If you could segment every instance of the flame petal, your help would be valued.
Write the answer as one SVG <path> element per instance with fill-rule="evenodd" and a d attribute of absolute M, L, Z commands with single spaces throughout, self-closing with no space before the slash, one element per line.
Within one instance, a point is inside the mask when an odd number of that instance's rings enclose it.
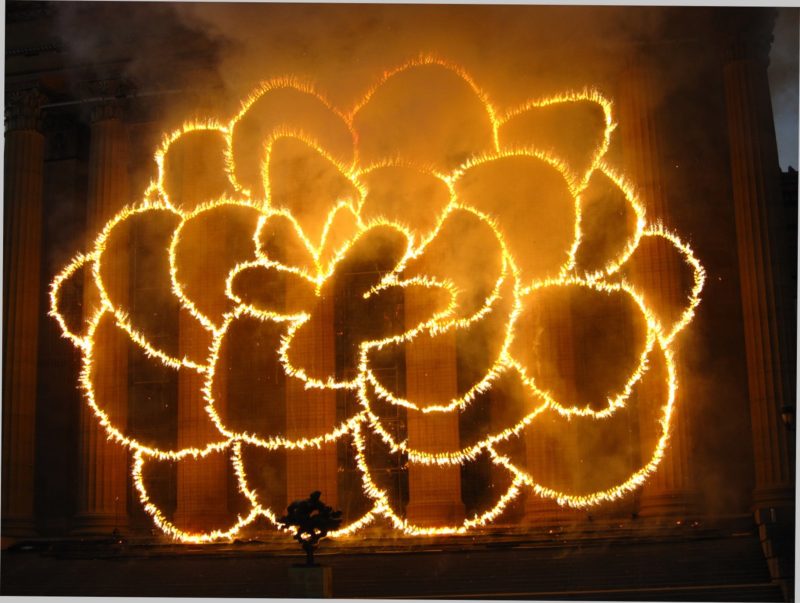
<path fill-rule="evenodd" d="M 227 164 L 228 132 L 226 128 L 214 124 L 200 123 L 186 123 L 181 129 L 166 137 L 156 155 L 156 160 L 159 170 L 157 184 L 167 202 L 181 212 L 191 212 L 199 205 L 233 194 L 235 189 L 227 174 Z"/>
<path fill-rule="evenodd" d="M 531 99 L 508 111 L 499 118 L 498 137 L 500 147 L 505 149 L 531 146 L 540 149 L 560 158 L 568 168 L 575 182 L 585 183 L 607 151 L 615 125 L 612 114 L 612 102 L 597 91 L 590 88 L 580 91 L 569 92 L 542 99 Z"/>
<path fill-rule="evenodd" d="M 132 472 L 135 487 L 145 510 L 163 532 L 182 542 L 191 543 L 204 543 L 232 539 L 246 526 L 254 521 L 259 515 L 259 509 L 253 506 L 242 491 L 237 492 L 235 504 L 240 510 L 238 517 L 221 510 L 228 507 L 227 489 L 220 489 L 220 483 L 226 483 L 225 476 L 235 470 L 235 457 L 232 443 L 228 442 L 218 447 L 197 455 L 187 454 L 175 459 L 164 460 L 150 457 L 141 451 L 135 454 Z M 197 489 L 197 501 L 204 501 L 205 505 L 216 500 L 217 505 L 210 508 L 190 508 L 182 513 L 180 508 L 170 519 L 161 511 L 166 505 L 163 488 L 158 488 L 159 475 L 169 470 L 169 465 L 176 467 L 180 480 L 191 480 Z"/>
<path fill-rule="evenodd" d="M 170 269 L 172 292 L 186 309 L 201 322 L 206 329 L 212 331 L 220 325 L 224 314 L 232 310 L 234 303 L 225 295 L 228 276 L 233 268 L 243 262 L 256 259 L 256 251 L 253 237 L 262 214 L 259 210 L 245 203 L 222 201 L 206 206 L 199 206 L 193 213 L 186 216 L 174 233 L 170 245 Z"/>
<path fill-rule="evenodd" d="M 266 143 L 278 133 L 290 130 L 301 130 L 318 141 L 340 165 L 352 166 L 355 160 L 355 135 L 348 122 L 313 86 L 293 78 L 282 78 L 262 83 L 242 104 L 242 108 L 229 125 L 231 136 L 228 160 L 231 173 L 236 184 L 248 191 L 254 199 L 264 200 L 266 196 L 263 177 Z"/>
<path fill-rule="evenodd" d="M 444 172 L 450 171 L 471 155 L 495 149 L 493 109 L 486 103 L 486 97 L 463 70 L 447 63 L 430 57 L 424 57 L 386 72 L 351 113 L 359 142 L 359 155 L 362 165 L 395 159 L 419 162 Z"/>
<path fill-rule="evenodd" d="M 556 276 L 571 266 L 580 235 L 580 209 L 575 197 L 574 184 L 564 166 L 554 157 L 532 150 L 519 150 L 474 157 L 452 176 L 459 204 L 475 208 L 494 222 L 509 254 L 514 258 L 524 284 Z"/>
<path fill-rule="evenodd" d="M 677 387 L 673 354 L 667 343 L 660 337 L 652 356 L 653 367 L 641 385 L 649 388 L 663 384 L 662 391 L 657 397 L 636 397 L 637 403 L 623 408 L 599 421 L 589 416 L 567 417 L 551 408 L 546 409 L 526 432 L 527 446 L 537 447 L 528 451 L 528 457 L 546 450 L 549 455 L 547 462 L 528 467 L 527 462 L 505 442 L 491 443 L 489 449 L 494 463 L 509 470 L 538 496 L 555 501 L 562 506 L 582 508 L 617 499 L 640 487 L 661 462 L 668 443 L 670 421 L 675 409 L 675 392 Z M 631 425 L 638 420 L 646 417 L 642 429 L 652 433 L 652 440 L 646 443 L 652 452 L 644 454 L 644 462 L 640 465 L 631 461 L 635 454 L 629 447 L 628 434 Z M 588 429 L 592 437 L 585 437 Z"/>

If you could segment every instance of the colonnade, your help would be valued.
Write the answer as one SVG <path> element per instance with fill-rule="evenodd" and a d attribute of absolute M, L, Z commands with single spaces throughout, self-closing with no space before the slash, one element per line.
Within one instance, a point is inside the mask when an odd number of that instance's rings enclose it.
<path fill-rule="evenodd" d="M 787 601 L 793 597 L 794 555 L 794 470 L 791 448 L 790 433 L 781 416 L 792 396 L 784 390 L 778 320 L 769 235 L 769 208 L 777 206 L 781 196 L 779 164 L 767 72 L 772 23 L 749 19 L 746 12 L 728 40 L 723 75 L 725 93 L 735 216 L 741 299 L 745 338 L 749 398 L 755 468 L 755 488 L 753 494 L 753 509 L 772 578 L 782 585 Z"/>
<path fill-rule="evenodd" d="M 24 536 L 32 533 L 35 528 L 33 517 L 38 328 L 40 317 L 39 301 L 41 293 L 40 270 L 44 137 L 41 133 L 41 106 L 47 99 L 36 87 L 10 93 L 7 100 L 5 154 L 4 209 L 4 280 L 3 329 L 4 333 L 3 378 L 3 455 L 2 528 L 4 536 Z"/>
<path fill-rule="evenodd" d="M 780 195 L 774 134 L 764 58 L 741 44 L 725 61 L 723 72 L 728 120 L 755 464 L 754 505 L 758 508 L 786 507 L 794 499 L 788 443 L 779 413 L 783 402 L 769 247 L 766 235 L 766 207 Z M 3 534 L 21 537 L 35 532 L 33 501 L 37 341 L 41 307 L 40 249 L 44 137 L 40 127 L 40 107 L 47 100 L 35 89 L 9 95 L 6 126 L 4 363 L 3 408 Z M 638 187 L 649 216 L 669 221 L 658 118 L 654 111 L 651 66 L 636 58 L 621 76 L 619 106 L 625 169 Z M 128 453 L 106 439 L 86 409 L 81 418 L 81 468 L 75 531 L 83 533 L 103 533 L 127 527 Z M 92 233 L 128 200 L 127 126 L 119 102 L 105 102 L 92 112 L 87 209 L 87 232 Z M 641 492 L 640 515 L 685 516 L 694 512 L 695 488 L 691 468 L 691 414 L 679 398 L 667 456 Z M 408 465 L 408 519 L 423 525 L 459 522 L 464 518 L 460 468 Z M 177 517 L 183 525 L 217 523 L 219 514 L 227 512 L 227 468 L 221 460 L 219 466 L 182 464 L 177 471 Z M 405 358 L 407 396 L 433 391 L 421 381 L 435 378 L 437 399 L 452 399 L 458 387 L 455 340 L 444 337 L 428 348 L 419 347 Z M 317 454 L 287 454 L 287 500 L 305 496 L 313 489 L 324 490 L 327 503 L 337 505 L 337 458 L 334 444 Z M 178 445 L 184 446 L 207 440 L 209 424 L 202 406 L 200 375 L 181 370 L 178 382 Z M 336 396 L 308 398 L 307 390 L 289 385 L 286 392 L 287 426 L 290 434 L 330 423 L 336 412 Z M 665 247 L 649 246 L 639 276 L 668 305 L 680 305 L 675 263 Z M 411 446 L 453 448 L 460 441 L 456 414 L 421 422 L 410 413 L 407 426 Z M 297 344 L 306 345 L 316 365 L 332 367 L 335 362 L 333 300 L 324 301 L 331 320 Z M 112 381 L 117 417 L 126 416 L 128 363 L 124 349 L 110 348 L 114 355 Z M 569 447 L 571 443 L 526 437 L 526 454 L 530 470 L 547 471 L 547 452 L 554 446 Z M 526 523 L 546 525 L 565 520 L 568 515 L 530 496 L 524 509 Z M 181 355 L 206 344 L 194 325 L 182 317 L 179 323 Z M 564 316 L 540 316 L 544 326 L 555 321 L 565 329 L 561 355 L 570 356 L 570 336 Z M 418 309 L 410 293 L 405 300 L 406 320 L 412 322 Z M 112 287 L 124 290 L 129 276 L 121 268 Z M 436 356 L 436 375 L 424 370 Z M 654 423 L 641 416 L 641 425 Z M 640 395 L 648 396 L 646 383 Z"/>

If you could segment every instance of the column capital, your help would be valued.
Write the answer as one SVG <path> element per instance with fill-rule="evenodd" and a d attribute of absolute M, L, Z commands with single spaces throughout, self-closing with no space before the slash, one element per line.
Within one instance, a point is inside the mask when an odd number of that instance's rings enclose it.
<path fill-rule="evenodd" d="M 134 86 L 128 81 L 121 78 L 107 78 L 87 82 L 85 86 L 93 102 L 90 117 L 91 123 L 114 119 L 122 119 L 127 107 L 128 101 L 134 90 Z"/>
<path fill-rule="evenodd" d="M 769 61 L 769 51 L 774 38 L 773 31 L 777 13 L 777 9 L 755 8 L 734 9 L 721 25 L 723 59 L 726 63 L 742 60 L 753 60 L 767 66 Z"/>
<path fill-rule="evenodd" d="M 8 90 L 6 94 L 5 123 L 6 131 L 31 130 L 41 130 L 41 109 L 47 98 L 36 85 L 27 88 Z"/>
<path fill-rule="evenodd" d="M 657 60 L 659 56 L 657 48 L 651 43 L 640 41 L 636 41 L 627 46 L 622 66 L 623 73 L 636 70 L 651 70 L 657 67 Z"/>
<path fill-rule="evenodd" d="M 205 87 L 191 87 L 184 90 L 181 94 L 183 100 L 192 110 L 198 118 L 207 118 L 222 113 L 224 109 L 222 100 L 217 90 L 212 89 Z"/>

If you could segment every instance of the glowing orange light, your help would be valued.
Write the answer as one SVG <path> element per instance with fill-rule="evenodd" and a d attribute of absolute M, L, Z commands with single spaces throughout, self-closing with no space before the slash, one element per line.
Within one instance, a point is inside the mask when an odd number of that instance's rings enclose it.
<path fill-rule="evenodd" d="M 50 314 L 59 322 L 64 336 L 80 349 L 84 358 L 79 380 L 87 402 L 111 439 L 133 450 L 133 478 L 142 506 L 163 532 L 183 542 L 205 542 L 231 538 L 260 515 L 283 530 L 274 513 L 262 505 L 255 491 L 250 488 L 242 459 L 242 446 L 250 445 L 266 449 L 313 449 L 347 435 L 352 437 L 365 494 L 375 502 L 370 511 L 330 536 L 348 535 L 382 516 L 406 534 L 459 534 L 492 521 L 525 488 L 565 506 L 584 507 L 619 497 L 641 484 L 665 456 L 677 385 L 672 340 L 692 319 L 706 275 L 690 247 L 660 224 L 648 224 L 643 207 L 629 183 L 604 162 L 615 126 L 612 102 L 592 88 L 527 102 L 504 112 L 494 107 L 486 94 L 462 68 L 433 56 L 423 56 L 385 72 L 350 111 L 339 111 L 311 85 L 291 77 L 266 82 L 243 101 L 241 110 L 226 124 L 212 119 L 187 124 L 165 136 L 155 155 L 157 174 L 139 204 L 125 208 L 105 224 L 88 253 L 78 255 L 51 281 Z M 365 298 L 389 287 L 419 286 L 448 292 L 451 302 L 428 320 L 389 337 L 361 343 L 356 376 L 348 381 L 313 378 L 291 363 L 288 353 L 296 332 L 311 318 L 307 311 L 285 314 L 252 306 L 235 293 L 232 282 L 242 270 L 260 268 L 282 271 L 307 281 L 318 293 L 360 237 L 381 226 L 396 229 L 408 242 L 396 267 L 365 294 Z M 648 334 L 636 368 L 603 410 L 593 410 L 586 402 L 557 400 L 537 385 L 524 364 L 511 353 L 517 320 L 530 293 L 545 287 L 574 287 L 629 296 L 644 316 Z M 519 433 L 547 408 L 567 417 L 580 416 L 602 420 L 622 408 L 647 369 L 649 356 L 662 353 L 667 366 L 667 401 L 661 412 L 661 434 L 650 458 L 623 482 L 610 489 L 580 496 L 545 488 L 493 447 Z M 400 72 L 432 64 L 458 75 L 484 106 L 493 130 L 494 150 L 475 155 L 450 173 L 440 173 L 404 160 L 388 160 L 370 165 L 359 164 L 353 119 L 382 85 Z M 280 436 L 266 438 L 230 429 L 216 411 L 212 388 L 220 348 L 232 322 L 245 315 L 286 325 L 278 353 L 286 377 L 302 380 L 308 388 L 352 390 L 362 405 L 360 412 L 313 438 L 290 439 Z M 165 450 L 145 445 L 121 432 L 97 403 L 92 376 L 95 348 L 94 336 L 101 318 L 108 315 L 151 357 L 172 368 L 193 371 L 202 376 L 206 410 L 220 433 L 218 439 L 201 448 Z M 574 238 L 554 276 L 526 282 L 507 243 L 503 224 L 494 216 L 460 202 L 454 187 L 470 168 L 507 157 L 537 157 L 564 177 L 575 205 Z M 211 335 L 211 344 L 204 362 L 170 356 L 137 331 L 122 308 L 115 306 L 105 289 L 100 268 L 111 232 L 132 216 L 153 211 L 169 212 L 179 219 L 168 246 L 171 290 L 184 309 Z M 493 463 L 508 470 L 513 477 L 511 485 L 492 508 L 455 526 L 416 527 L 392 511 L 386 493 L 372 481 L 365 453 L 364 430 L 371 430 L 393 450 L 405 452 L 413 463 L 444 465 L 464 464 L 486 451 Z M 432 336 L 467 328 L 498 312 L 506 327 L 499 353 L 481 380 L 462 395 L 443 403 L 421 407 L 412 399 L 399 399 L 381 385 L 369 366 L 369 351 L 405 342 L 425 334 Z M 539 405 L 519 421 L 461 450 L 435 454 L 415 449 L 406 441 L 396 441 L 373 411 L 369 391 L 385 402 L 429 413 L 461 412 L 480 394 L 490 390 L 498 376 L 515 371 Z M 175 460 L 203 457 L 216 451 L 229 453 L 240 490 L 252 507 L 226 530 L 185 532 L 166 519 L 146 490 L 141 470 L 148 459 Z M 253 237 L 253 259 L 237 264 L 227 275 L 224 292 L 236 307 L 217 320 L 203 314 L 187 295 L 177 269 L 176 252 L 186 223 L 222 205 L 249 207 L 260 215 Z M 234 130 L 257 100 L 274 89 L 291 89 L 317 99 L 345 124 L 354 141 L 354 162 L 346 164 L 329 155 L 319 142 L 299 128 L 277 127 L 264 140 L 263 169 L 265 196 L 259 199 L 237 179 L 233 150 Z M 449 279 L 427 275 L 405 276 L 404 269 L 436 239 L 448 219 L 459 211 L 488 227 L 499 245 L 502 271 L 482 305 L 468 316 L 459 316 L 459 288 Z M 273 146 L 280 137 L 301 140 L 331 164 L 354 186 L 359 198 L 338 200 L 329 210 L 319 240 L 312 240 L 289 210 L 271 205 L 267 171 Z M 498 129 L 512 118 L 534 108 L 583 100 L 598 105 L 604 114 L 605 129 L 587 170 L 576 171 L 557 155 L 534 148 L 501 148 Z M 380 167 L 408 164 L 446 183 L 450 198 L 432 230 L 423 238 L 398 219 L 362 218 L 363 203 L 368 191 L 363 177 Z M 165 186 L 165 159 L 172 145 L 186 134 L 198 130 L 217 130 L 226 142 L 226 171 L 235 196 L 202 203 L 190 210 L 175 207 Z M 674 324 L 663 325 L 637 289 L 623 280 L 613 279 L 644 237 L 660 237 L 671 243 L 694 273 L 694 283 L 684 312 Z M 578 274 L 575 257 L 582 241 L 581 198 L 594 171 L 603 172 L 624 195 L 636 217 L 635 230 L 620 253 L 592 274 Z M 84 266 L 91 266 L 91 276 L 99 292 L 100 307 L 85 320 L 84 335 L 71 331 L 60 309 L 61 286 Z M 285 218 L 313 260 L 313 268 L 272 261 L 262 250 L 260 232 L 273 217 Z M 334 248 L 331 236 L 336 216 L 350 213 L 357 227 L 354 234 Z M 509 310 L 503 310 L 499 301 L 510 298 Z"/>

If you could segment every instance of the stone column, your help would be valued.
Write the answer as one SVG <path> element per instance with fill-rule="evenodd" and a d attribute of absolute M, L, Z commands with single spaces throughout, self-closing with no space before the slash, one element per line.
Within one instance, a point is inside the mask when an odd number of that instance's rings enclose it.
<path fill-rule="evenodd" d="M 128 526 L 127 497 L 129 466 L 127 449 L 110 440 L 87 404 L 81 404 L 80 457 L 77 512 L 73 531 L 82 534 L 107 534 L 116 529 L 124 531 Z M 122 117 L 122 101 L 116 97 L 124 92 L 119 81 L 101 81 L 90 84 L 92 95 L 111 98 L 94 107 L 91 114 L 91 127 L 87 213 L 87 249 L 91 249 L 94 239 L 105 223 L 129 202 L 128 169 L 128 128 Z M 104 397 L 101 405 L 121 423 L 127 416 L 128 394 L 128 358 L 124 340 L 102 331 L 95 337 L 95 349 L 106 357 L 106 370 L 94 376 L 95 391 Z M 125 257 L 110 257 L 105 260 L 111 269 L 105 273 L 105 288 L 126 297 L 129 284 L 127 253 Z M 92 313 L 98 302 L 93 288 L 84 287 L 84 310 Z M 91 279 L 91 268 L 87 268 L 85 278 Z"/>
<path fill-rule="evenodd" d="M 536 373 L 542 380 L 542 386 L 556 396 L 562 404 L 569 405 L 576 399 L 575 366 L 571 310 L 567 299 L 563 304 L 547 303 L 533 315 L 532 331 L 518 334 L 522 339 L 534 342 L 542 351 Z M 566 478 L 567 473 L 564 463 L 578 463 L 575 453 L 575 424 L 566 424 L 551 412 L 544 412 L 524 432 L 527 468 L 531 476 L 545 486 L 574 491 L 579 484 L 570 482 Z M 523 522 L 530 525 L 549 526 L 565 524 L 583 517 L 585 512 L 558 505 L 555 501 L 537 496 L 532 491 L 528 491 L 524 507 Z"/>
<path fill-rule="evenodd" d="M 732 21 L 723 71 L 730 147 L 740 280 L 755 468 L 754 507 L 772 577 L 790 591 L 793 574 L 794 485 L 790 454 L 789 434 L 781 419 L 781 409 L 785 399 L 782 387 L 778 331 L 781 327 L 777 322 L 768 225 L 768 208 L 781 202 L 779 165 L 767 73 L 768 56 L 775 11 L 744 10 L 737 12 Z"/>
<path fill-rule="evenodd" d="M 211 527 L 224 525 L 228 516 L 228 484 L 229 462 L 225 455 L 211 455 L 202 462 L 177 462 L 177 506 L 174 519 L 176 524 L 185 531 L 206 531 Z M 208 442 L 219 441 L 220 435 L 210 420 L 205 408 L 206 404 L 202 395 L 203 375 L 190 370 L 180 370 L 178 381 L 178 403 L 177 436 L 179 448 L 197 447 L 202 449 Z M 183 311 L 179 317 L 179 355 L 197 355 L 208 350 L 208 335 L 199 322 Z M 215 369 L 215 379 L 218 384 L 226 377 L 225 359 L 221 358 Z M 224 394 L 226 387 L 223 382 L 217 390 L 215 404 L 219 407 L 225 404 Z"/>
<path fill-rule="evenodd" d="M 320 449 L 288 450 L 286 454 L 287 470 L 287 502 L 307 498 L 312 491 L 320 490 L 324 503 L 335 508 L 338 503 L 337 470 L 337 446 L 335 442 L 321 445 Z M 308 295 L 306 287 L 299 289 L 288 282 L 286 293 L 287 307 L 315 307 L 315 311 L 321 315 L 322 320 L 315 323 L 318 327 L 302 329 L 293 340 L 293 346 L 298 358 L 304 358 L 307 366 L 314 367 L 317 373 L 334 374 L 336 360 L 334 332 L 334 299 L 330 297 L 313 298 L 301 303 L 300 296 Z M 286 382 L 286 411 L 287 433 L 290 438 L 297 438 L 328 431 L 336 422 L 336 392 L 331 390 L 306 389 L 302 380 L 291 378 Z"/>
<path fill-rule="evenodd" d="M 771 27 L 756 32 L 754 23 L 746 38 L 744 33 L 733 40 L 724 67 L 724 79 L 727 110 L 741 286 L 741 291 L 756 472 L 755 506 L 783 503 L 793 500 L 793 489 L 786 434 L 780 418 L 780 409 L 784 401 L 781 379 L 771 255 L 768 233 L 768 206 L 780 204 L 780 173 L 767 74 L 767 65 Z"/>
<path fill-rule="evenodd" d="M 182 530 L 200 532 L 230 524 L 228 482 L 231 466 L 226 454 L 213 454 L 198 462 L 177 462 L 177 484 L 175 522 Z M 177 440 L 179 448 L 203 448 L 209 442 L 219 441 L 221 437 L 205 409 L 206 404 L 202 392 L 204 376 L 192 370 L 179 370 L 178 379 Z M 174 179 L 171 195 L 178 206 L 191 208 L 206 197 L 208 191 L 202 189 L 206 181 L 197 174 L 207 166 L 203 154 L 193 154 L 184 149 L 171 149 L 173 166 L 179 176 Z M 179 355 L 197 358 L 207 357 L 210 336 L 202 325 L 187 312 L 180 312 L 178 319 Z M 221 410 L 227 402 L 227 358 L 223 355 L 219 359 L 215 368 L 215 406 Z M 198 237 L 192 260 L 204 267 L 194 275 L 216 272 L 213 268 L 226 260 L 200 248 Z M 218 286 L 215 282 L 201 289 L 206 296 L 203 306 L 224 310 L 225 301 L 218 290 Z M 215 105 L 199 95 L 191 99 L 202 115 L 214 115 Z M 227 225 L 221 223 L 217 230 L 205 224 L 202 239 L 208 240 L 227 235 Z"/>
<path fill-rule="evenodd" d="M 6 99 L 4 262 L 4 322 L 3 413 L 2 534 L 8 537 L 33 536 L 35 528 L 33 515 L 38 326 L 39 322 L 42 192 L 44 139 L 40 131 L 40 108 L 45 98 L 37 89 L 10 92 Z"/>
<path fill-rule="evenodd" d="M 422 465 L 408 462 L 409 498 L 406 514 L 410 522 L 424 526 L 460 524 L 464 518 L 464 505 L 461 498 L 461 466 Z M 451 332 L 428 341 L 426 345 L 414 345 L 406 349 L 406 397 L 424 405 L 432 402 L 449 400 L 457 396 L 457 380 L 455 335 Z M 430 451 L 447 451 L 459 448 L 458 413 L 433 413 L 423 414 L 409 410 L 407 415 L 408 441 L 410 446 Z M 405 295 L 405 324 L 418 324 L 430 315 L 420 304 L 426 297 L 418 292 L 407 291 Z"/>
<path fill-rule="evenodd" d="M 660 220 L 669 226 L 661 133 L 656 113 L 657 101 L 654 77 L 655 68 L 645 55 L 639 54 L 632 59 L 621 77 L 618 111 L 625 170 L 637 188 L 640 200 L 645 206 L 649 224 Z M 640 503 L 639 516 L 685 516 L 696 511 L 696 495 L 691 474 L 690 424 L 691 420 L 688 402 L 681 394 L 684 390 L 679 389 L 671 425 L 669 447 L 657 470 L 643 486 Z M 634 277 L 650 294 L 648 301 L 656 312 L 663 316 L 675 316 L 685 303 L 685 297 L 680 288 L 681 279 L 675 253 L 667 241 L 654 240 L 640 245 L 633 268 Z M 640 411 L 640 435 L 643 461 L 650 458 L 661 431 L 658 419 L 664 394 L 664 380 L 657 377 L 654 366 L 638 387 Z M 680 343 L 680 334 L 673 345 L 676 350 Z"/>

